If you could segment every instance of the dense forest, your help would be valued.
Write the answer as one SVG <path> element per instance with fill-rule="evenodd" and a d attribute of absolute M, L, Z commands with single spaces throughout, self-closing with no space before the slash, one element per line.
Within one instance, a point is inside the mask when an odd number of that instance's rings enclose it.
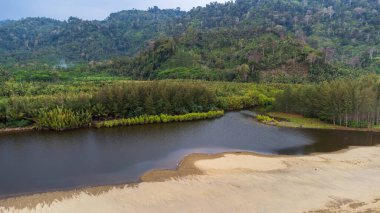
<path fill-rule="evenodd" d="M 265 106 L 273 103 L 275 94 L 279 92 L 282 87 L 281 85 L 260 85 L 216 82 L 188 81 L 133 81 L 102 77 L 98 79 L 83 77 L 79 79 L 57 82 L 28 82 L 12 80 L 5 82 L 0 90 L 0 128 L 27 126 L 33 124 L 39 128 L 61 130 L 86 126 L 106 120 L 115 119 L 139 119 L 138 123 L 152 122 L 144 119 L 156 119 L 160 115 L 170 116 L 164 118 L 181 121 L 207 118 L 220 116 L 220 112 L 214 114 L 215 110 L 236 110 L 260 105 Z M 178 115 L 180 117 L 169 117 Z"/>
<path fill-rule="evenodd" d="M 90 69 L 106 71 L 139 79 L 187 78 L 213 80 L 259 81 L 274 82 L 308 82 L 329 80 L 341 76 L 356 76 L 362 73 L 379 72 L 380 66 L 379 46 L 380 42 L 380 18 L 379 14 L 380 4 L 377 0 L 354 1 L 344 0 L 340 1 L 326 0 L 322 1 L 306 0 L 238 0 L 222 4 L 212 3 L 204 7 L 197 7 L 188 12 L 184 12 L 179 9 L 164 10 L 154 7 L 146 11 L 130 10 L 112 14 L 104 21 L 87 21 L 72 17 L 65 22 L 44 18 L 29 18 L 18 21 L 5 21 L 0 24 L 0 63 L 21 70 L 25 64 L 35 66 L 66 67 L 81 64 Z"/>
<path fill-rule="evenodd" d="M 361 74 L 367 73 L 367 71 L 345 66 L 327 63 L 323 53 L 301 42 L 291 35 L 282 37 L 272 32 L 263 34 L 254 30 L 212 30 L 205 32 L 189 32 L 179 37 L 156 40 L 148 50 L 133 58 L 121 57 L 109 63 L 99 63 L 88 67 L 94 72 L 106 72 L 118 75 L 129 76 L 135 79 L 196 79 L 225 81 L 294 83 L 309 82 L 315 82 L 334 79 L 338 77 L 355 77 Z"/>
<path fill-rule="evenodd" d="M 27 120 L 34 122 L 40 127 L 62 126 L 55 123 L 60 121 L 67 125 L 61 125 L 67 128 L 88 125 L 93 119 L 96 120 L 108 118 L 114 118 L 133 117 L 142 115 L 171 114 L 185 114 L 191 112 L 202 112 L 211 110 L 215 108 L 215 96 L 205 86 L 186 83 L 182 84 L 161 82 L 133 82 L 109 85 L 105 86 L 95 92 L 84 92 L 77 94 L 67 95 L 44 95 L 22 96 L 12 96 L 2 108 L 2 120 L 6 123 L 10 121 Z"/>
<path fill-rule="evenodd" d="M 292 33 L 300 40 L 325 53 L 326 57 L 326 61 L 337 61 L 349 64 L 353 66 L 366 66 L 366 63 L 370 63 L 368 59 L 372 60 L 378 55 L 379 43 L 379 29 L 380 19 L 379 15 L 380 3 L 376 0 L 361 0 L 357 1 L 343 0 L 339 1 L 331 0 L 316 1 L 314 0 L 293 0 L 289 1 L 279 0 L 237 0 L 235 3 L 231 2 L 224 4 L 211 4 L 204 8 L 199 7 L 189 12 L 190 22 L 194 25 L 204 29 L 219 28 L 229 26 L 233 28 L 251 29 L 250 28 L 258 29 L 262 32 L 269 31 L 274 31 L 281 35 Z"/>
<path fill-rule="evenodd" d="M 60 21 L 47 18 L 28 18 L 17 21 L 7 21 L 0 23 L 0 63 L 4 64 L 27 63 L 45 63 L 58 66 L 64 66 L 80 62 L 87 62 L 93 60 L 105 59 L 121 55 L 133 55 L 146 45 L 147 41 L 158 38 L 170 31 L 170 22 L 176 18 L 182 16 L 184 12 L 177 10 L 160 10 L 157 8 L 152 8 L 148 11 L 140 11 L 136 10 L 124 11 L 112 14 L 105 20 L 101 21 L 88 21 L 73 17 L 71 17 L 66 21 Z"/>

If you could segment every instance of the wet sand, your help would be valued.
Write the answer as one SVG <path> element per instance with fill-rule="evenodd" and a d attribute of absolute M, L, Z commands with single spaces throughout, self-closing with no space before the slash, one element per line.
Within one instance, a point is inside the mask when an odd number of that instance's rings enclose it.
<path fill-rule="evenodd" d="M 355 148 L 349 150 L 328 154 L 318 154 L 303 157 L 285 156 L 266 156 L 247 153 L 227 153 L 214 155 L 194 154 L 187 157 L 183 160 L 176 171 L 165 170 L 161 171 L 151 171 L 141 177 L 142 183 L 130 185 L 96 187 L 71 191 L 40 194 L 0 200 L 0 212 L 149 212 L 315 212 L 380 212 L 380 146 L 375 147 Z"/>

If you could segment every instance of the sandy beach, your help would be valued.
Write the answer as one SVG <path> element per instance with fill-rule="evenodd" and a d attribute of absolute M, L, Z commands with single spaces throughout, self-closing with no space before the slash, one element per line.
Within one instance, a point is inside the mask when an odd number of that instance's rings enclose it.
<path fill-rule="evenodd" d="M 310 156 L 297 157 L 291 156 L 266 156 L 248 153 L 228 153 L 213 155 L 193 154 L 184 159 L 176 171 L 165 170 L 148 172 L 142 178 L 142 183 L 131 185 L 97 187 L 72 191 L 47 193 L 0 200 L 0 212 L 137 212 L 284 212 L 380 212 L 380 146 L 355 148 L 330 154 L 317 154 Z"/>

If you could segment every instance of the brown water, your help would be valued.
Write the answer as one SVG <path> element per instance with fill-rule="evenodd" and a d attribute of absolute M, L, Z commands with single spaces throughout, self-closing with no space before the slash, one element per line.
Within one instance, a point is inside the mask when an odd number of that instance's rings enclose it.
<path fill-rule="evenodd" d="M 138 181 L 139 177 L 145 172 L 152 169 L 174 169 L 182 158 L 191 153 L 214 153 L 236 151 L 249 151 L 270 154 L 302 155 L 317 152 L 330 152 L 344 149 L 350 146 L 371 146 L 380 144 L 380 134 L 375 133 L 328 130 L 294 129 L 282 128 L 263 125 L 254 121 L 252 117 L 253 112 L 244 111 L 227 113 L 224 117 L 213 120 L 179 123 L 150 125 L 104 129 L 83 129 L 65 132 L 33 132 L 0 134 L 0 197 L 7 197 L 22 194 L 90 186 L 124 183 Z"/>

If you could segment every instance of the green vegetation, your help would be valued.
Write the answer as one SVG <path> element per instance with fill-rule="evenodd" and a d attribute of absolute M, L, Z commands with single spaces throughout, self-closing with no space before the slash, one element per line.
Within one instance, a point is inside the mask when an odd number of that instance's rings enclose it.
<path fill-rule="evenodd" d="M 324 53 L 324 60 L 328 62 L 337 61 L 348 64 L 354 67 L 365 67 L 367 62 L 372 63 L 375 57 L 373 54 L 379 47 L 379 18 L 378 13 L 380 6 L 378 0 L 356 1 L 346 1 L 324 0 L 326 1 L 300 0 L 287 1 L 281 0 L 277 1 L 271 0 L 239 0 L 223 4 L 211 4 L 204 8 L 197 8 L 189 12 L 191 18 L 190 21 L 193 27 L 202 29 L 225 28 L 241 28 L 245 29 L 250 28 L 256 29 L 261 32 L 271 31 L 281 36 L 289 34 L 293 34 L 300 40 L 317 49 Z"/>
<path fill-rule="evenodd" d="M 71 17 L 66 22 L 43 18 L 29 18 L 17 21 L 0 21 L 0 128 L 34 124 L 37 128 L 60 130 L 81 127 L 111 119 L 116 123 L 140 122 L 131 120 L 154 119 L 150 116 L 178 116 L 218 110 L 236 110 L 258 106 L 271 110 L 301 114 L 306 117 L 290 117 L 291 123 L 306 126 L 322 126 L 315 119 L 337 125 L 349 127 L 376 127 L 380 125 L 380 80 L 375 74 L 380 73 L 380 18 L 380 4 L 378 0 L 359 1 L 267 0 L 237 0 L 221 4 L 213 3 L 184 12 L 179 9 L 163 10 L 154 7 L 146 11 L 133 10 L 114 13 L 102 21 L 86 21 Z M 258 116 L 264 123 L 271 118 Z"/>
<path fill-rule="evenodd" d="M 341 77 L 352 78 L 365 74 L 380 72 L 380 33 L 380 17 L 378 13 L 380 5 L 377 0 L 360 1 L 268 0 L 237 0 L 221 4 L 213 2 L 205 7 L 197 7 L 188 12 L 182 12 L 179 8 L 172 10 L 161 10 L 155 6 L 147 11 L 132 10 L 115 13 L 102 21 L 87 21 L 72 17 L 65 21 L 60 21 L 44 18 L 29 18 L 17 21 L 2 22 L 0 26 L 0 63 L 8 70 L 23 70 L 29 67 L 38 67 L 30 72 L 43 68 L 52 70 L 67 69 L 78 69 L 77 72 L 90 71 L 94 73 L 103 72 L 109 75 L 116 75 L 137 80 L 143 80 L 178 78 L 226 81 L 247 81 L 288 83 L 321 82 Z M 26 78 L 42 81 L 61 79 L 55 72 L 50 75 L 31 75 Z"/>
<path fill-rule="evenodd" d="M 189 82 L 164 82 L 132 82 L 119 84 L 115 84 L 111 86 L 106 86 L 100 89 L 94 94 L 89 102 L 94 106 L 96 106 L 96 113 L 98 117 L 117 117 L 132 117 L 142 115 L 144 114 L 153 115 L 164 113 L 165 114 L 185 114 L 191 112 L 201 112 L 208 111 L 216 107 L 214 94 L 203 85 Z"/>
<path fill-rule="evenodd" d="M 109 80 L 110 79 L 83 80 L 85 79 L 51 82 L 25 82 L 18 79 L 10 78 L 0 90 L 0 128 L 25 126 L 33 124 L 40 129 L 62 130 L 88 126 L 92 123 L 97 123 L 105 120 L 134 118 L 146 115 L 154 116 L 164 114 L 171 116 L 182 115 L 192 113 L 199 113 L 217 110 L 233 110 L 258 106 L 265 106 L 273 103 L 275 95 L 281 91 L 282 85 L 263 85 L 239 83 L 193 81 L 174 80 L 156 81 L 129 81 L 122 78 Z M 197 115 L 189 114 L 196 117 Z"/>
<path fill-rule="evenodd" d="M 171 68 L 163 70 L 158 71 L 157 76 L 158 79 L 204 79 L 206 80 L 215 79 L 218 77 L 212 76 L 215 74 L 208 70 L 196 67 L 177 67 L 175 68 Z"/>
<path fill-rule="evenodd" d="M 277 93 L 281 92 L 284 85 L 268 84 L 239 83 L 217 82 L 209 82 L 206 84 L 208 88 L 216 94 L 217 104 L 218 107 L 225 110 L 237 110 L 247 108 L 251 108 L 257 106 L 268 106 L 272 105 L 275 99 L 274 98 Z"/>
<path fill-rule="evenodd" d="M 327 129 L 335 129 L 339 128 L 338 126 L 328 123 L 322 121 L 317 118 L 307 118 L 301 115 L 288 113 L 278 112 L 270 112 L 267 114 L 275 119 L 277 119 L 281 120 L 276 123 L 279 126 L 287 127 L 306 128 Z"/>
<path fill-rule="evenodd" d="M 165 38 L 155 41 L 149 49 L 132 58 L 119 58 L 109 63 L 104 63 L 87 68 L 93 72 L 103 72 L 132 77 L 134 79 L 196 79 L 220 81 L 235 81 L 244 82 L 257 81 L 264 82 L 297 83 L 308 81 L 317 81 L 335 78 L 339 76 L 345 76 L 349 77 L 359 75 L 356 72 L 326 63 L 321 52 L 299 41 L 293 36 L 281 37 L 273 33 L 261 33 L 251 30 L 221 30 L 199 31 L 196 38 L 189 38 L 193 34 L 185 34 L 174 39 L 170 38 Z"/>
<path fill-rule="evenodd" d="M 63 93 L 37 94 L 42 91 L 33 91 L 38 93 L 36 94 L 28 95 L 11 94 L 3 101 L 1 113 L 2 122 L 6 124 L 12 122 L 26 119 L 35 122 L 38 127 L 59 130 L 70 128 L 74 128 L 86 125 L 93 119 L 102 119 L 124 117 L 133 117 L 145 114 L 155 115 L 163 113 L 170 114 L 183 114 L 191 112 L 199 112 L 208 111 L 216 107 L 215 95 L 207 89 L 204 85 L 187 82 L 126 82 L 114 82 L 110 85 L 105 84 L 100 88 L 93 88 L 94 84 L 90 83 L 87 88 L 80 84 L 78 88 L 74 87 L 71 93 L 70 88 Z M 24 92 L 29 90 L 22 88 Z M 28 84 L 32 87 L 36 85 Z"/>
<path fill-rule="evenodd" d="M 266 124 L 276 124 L 277 122 L 274 118 L 264 115 L 257 115 L 256 118 L 258 121 Z"/>
<path fill-rule="evenodd" d="M 74 112 L 71 110 L 61 108 L 57 108 L 52 110 L 46 111 L 42 111 L 36 119 L 36 123 L 38 129 L 44 129 L 59 130 L 57 131 L 76 128 L 88 125 L 91 121 L 92 115 L 88 112 Z"/>
<path fill-rule="evenodd" d="M 219 117 L 224 115 L 224 111 L 207 111 L 209 112 L 199 113 L 189 113 L 181 115 L 169 115 L 165 114 L 155 115 L 144 115 L 136 117 L 113 120 L 104 121 L 96 123 L 96 127 L 100 128 L 101 127 L 107 127 L 124 126 L 128 126 L 146 124 L 160 123 L 181 122 L 199 120 L 214 118 Z"/>
<path fill-rule="evenodd" d="M 380 84 L 379 77 L 375 76 L 368 76 L 359 79 L 351 80 L 336 80 L 331 82 L 314 85 L 308 85 L 288 86 L 283 92 L 278 94 L 275 104 L 275 109 L 279 111 L 296 113 L 301 114 L 307 117 L 316 118 L 338 125 L 342 126 L 358 128 L 365 127 L 374 127 L 380 123 Z"/>
<path fill-rule="evenodd" d="M 162 35 L 168 34 L 174 29 L 170 23 L 178 17 L 182 16 L 184 12 L 177 10 L 160 10 L 157 8 L 152 8 L 148 11 L 129 10 L 111 14 L 108 18 L 102 21 L 88 21 L 79 19 L 71 16 L 67 21 L 60 21 L 47 18 L 28 18 L 17 21 L 9 21 L 0 25 L 0 63 L 15 66 L 20 66 L 26 63 L 33 63 L 37 62 L 63 68 L 73 66 L 73 63 L 88 62 L 95 60 L 104 59 L 121 55 L 131 55 L 137 52 L 146 45 L 147 41 L 158 38 Z"/>

